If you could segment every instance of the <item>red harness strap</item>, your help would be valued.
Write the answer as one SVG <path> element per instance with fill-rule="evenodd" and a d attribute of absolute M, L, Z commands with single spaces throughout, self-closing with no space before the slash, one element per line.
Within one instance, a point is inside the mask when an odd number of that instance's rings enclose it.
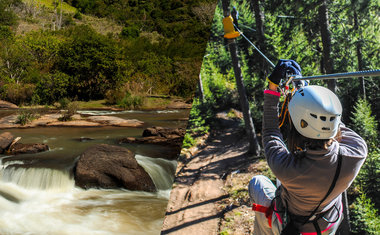
<path fill-rule="evenodd" d="M 272 227 L 272 219 L 273 209 L 269 207 L 267 207 L 257 204 L 253 203 L 252 206 L 252 210 L 255 211 L 264 213 L 267 219 L 268 219 L 268 223 L 270 228 Z"/>

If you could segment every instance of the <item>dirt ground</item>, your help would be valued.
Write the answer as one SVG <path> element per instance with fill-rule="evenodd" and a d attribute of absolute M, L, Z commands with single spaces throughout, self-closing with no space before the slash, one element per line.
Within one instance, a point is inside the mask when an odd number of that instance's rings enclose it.
<path fill-rule="evenodd" d="M 248 147 L 248 143 L 241 129 L 231 128 L 226 128 L 211 134 L 203 145 L 196 150 L 192 149 L 185 154 L 182 154 L 177 168 L 176 177 L 171 194 L 162 230 L 162 234 L 238 234 L 252 234 L 253 230 L 253 223 L 255 218 L 254 213 L 251 209 L 247 188 L 249 181 L 254 175 L 261 174 L 268 174 L 269 171 L 264 159 L 247 153 Z"/>

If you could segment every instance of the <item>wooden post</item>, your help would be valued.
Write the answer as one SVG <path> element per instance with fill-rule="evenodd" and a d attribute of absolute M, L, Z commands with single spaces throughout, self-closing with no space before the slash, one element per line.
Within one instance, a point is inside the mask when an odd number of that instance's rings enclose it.
<path fill-rule="evenodd" d="M 236 83 L 239 95 L 240 104 L 242 109 L 245 126 L 246 134 L 248 135 L 249 143 L 249 153 L 254 153 L 252 154 L 258 155 L 260 151 L 260 146 L 257 140 L 255 129 L 251 116 L 251 114 L 245 88 L 243 83 L 243 79 L 240 66 L 238 59 L 237 52 L 236 39 L 228 39 L 229 47 L 230 52 L 233 66 Z M 223 9 L 224 17 L 230 16 L 229 7 L 229 0 L 222 0 Z"/>

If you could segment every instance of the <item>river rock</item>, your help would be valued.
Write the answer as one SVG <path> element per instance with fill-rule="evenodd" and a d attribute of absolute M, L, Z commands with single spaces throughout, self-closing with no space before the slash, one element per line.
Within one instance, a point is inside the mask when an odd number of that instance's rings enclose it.
<path fill-rule="evenodd" d="M 91 116 L 87 118 L 90 121 L 109 126 L 131 127 L 139 127 L 143 125 L 144 124 L 143 122 L 136 119 L 125 119 L 117 117 L 111 116 Z"/>
<path fill-rule="evenodd" d="M 12 145 L 10 149 L 9 148 L 8 153 L 13 155 L 24 154 L 29 154 L 41 152 L 46 151 L 50 150 L 49 149 L 48 145 L 39 143 L 35 144 L 27 144 L 17 143 L 13 145 Z"/>
<path fill-rule="evenodd" d="M 119 143 L 124 143 L 147 144 L 153 144 L 165 146 L 170 147 L 166 151 L 164 158 L 170 160 L 177 159 L 181 149 L 183 141 L 183 138 L 185 134 L 185 128 L 170 128 L 156 127 L 152 127 L 144 130 L 141 138 L 127 137 L 120 140 L 119 139 Z"/>
<path fill-rule="evenodd" d="M 17 109 L 20 108 L 16 105 L 12 103 L 6 101 L 0 100 L 0 109 Z"/>
<path fill-rule="evenodd" d="M 75 181 L 77 186 L 87 189 L 88 188 L 125 188 L 131 190 L 147 191 L 152 192 L 156 190 L 152 180 L 148 174 L 137 162 L 132 152 L 126 148 L 104 144 L 96 145 L 89 148 L 80 156 L 75 168 Z"/>
<path fill-rule="evenodd" d="M 94 138 L 86 137 L 81 137 L 79 138 L 73 139 L 78 141 L 81 142 L 86 142 L 94 140 Z"/>
<path fill-rule="evenodd" d="M 15 138 L 14 137 L 11 133 L 7 132 L 5 132 L 0 134 L 0 153 L 2 153 L 6 150 L 8 149 L 8 148 L 11 144 Z"/>
<path fill-rule="evenodd" d="M 149 144 L 156 144 L 172 146 L 176 147 L 180 147 L 182 146 L 183 138 L 185 134 L 185 129 L 183 128 L 170 128 L 156 127 L 152 127 L 144 130 L 142 136 L 144 137 L 140 138 L 136 138 L 130 137 L 124 138 L 119 141 L 121 143 L 128 143 Z"/>
<path fill-rule="evenodd" d="M 153 136 L 157 136 L 164 137 L 170 139 L 170 138 L 183 137 L 185 134 L 185 129 L 183 128 L 172 128 L 154 127 L 149 127 L 151 128 L 146 128 L 143 132 L 142 136 L 145 137 Z"/>
<path fill-rule="evenodd" d="M 192 105 L 192 102 L 188 103 L 184 102 L 180 100 L 175 100 L 165 107 L 168 109 L 191 109 Z"/>

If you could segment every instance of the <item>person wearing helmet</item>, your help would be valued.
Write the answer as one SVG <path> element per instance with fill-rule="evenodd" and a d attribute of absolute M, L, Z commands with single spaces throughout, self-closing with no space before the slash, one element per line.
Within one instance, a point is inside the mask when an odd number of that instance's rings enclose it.
<path fill-rule="evenodd" d="M 263 144 L 268 165 L 277 178 L 278 189 L 267 177 L 261 175 L 253 177 L 248 186 L 250 198 L 254 204 L 253 210 L 257 210 L 254 225 L 254 233 L 262 235 L 277 234 L 305 234 L 309 235 L 334 234 L 343 219 L 342 193 L 349 187 L 357 175 L 367 155 L 367 147 L 365 141 L 356 133 L 341 123 L 342 107 L 338 98 L 332 91 L 320 86 L 308 86 L 300 87 L 295 93 L 289 103 L 288 107 L 290 116 L 289 133 L 285 142 L 279 127 L 278 114 L 278 106 L 280 95 L 277 89 L 281 79 L 285 79 L 287 74 L 301 75 L 301 68 L 294 60 L 280 60 L 269 78 L 269 89 L 264 91 L 263 138 Z"/>

